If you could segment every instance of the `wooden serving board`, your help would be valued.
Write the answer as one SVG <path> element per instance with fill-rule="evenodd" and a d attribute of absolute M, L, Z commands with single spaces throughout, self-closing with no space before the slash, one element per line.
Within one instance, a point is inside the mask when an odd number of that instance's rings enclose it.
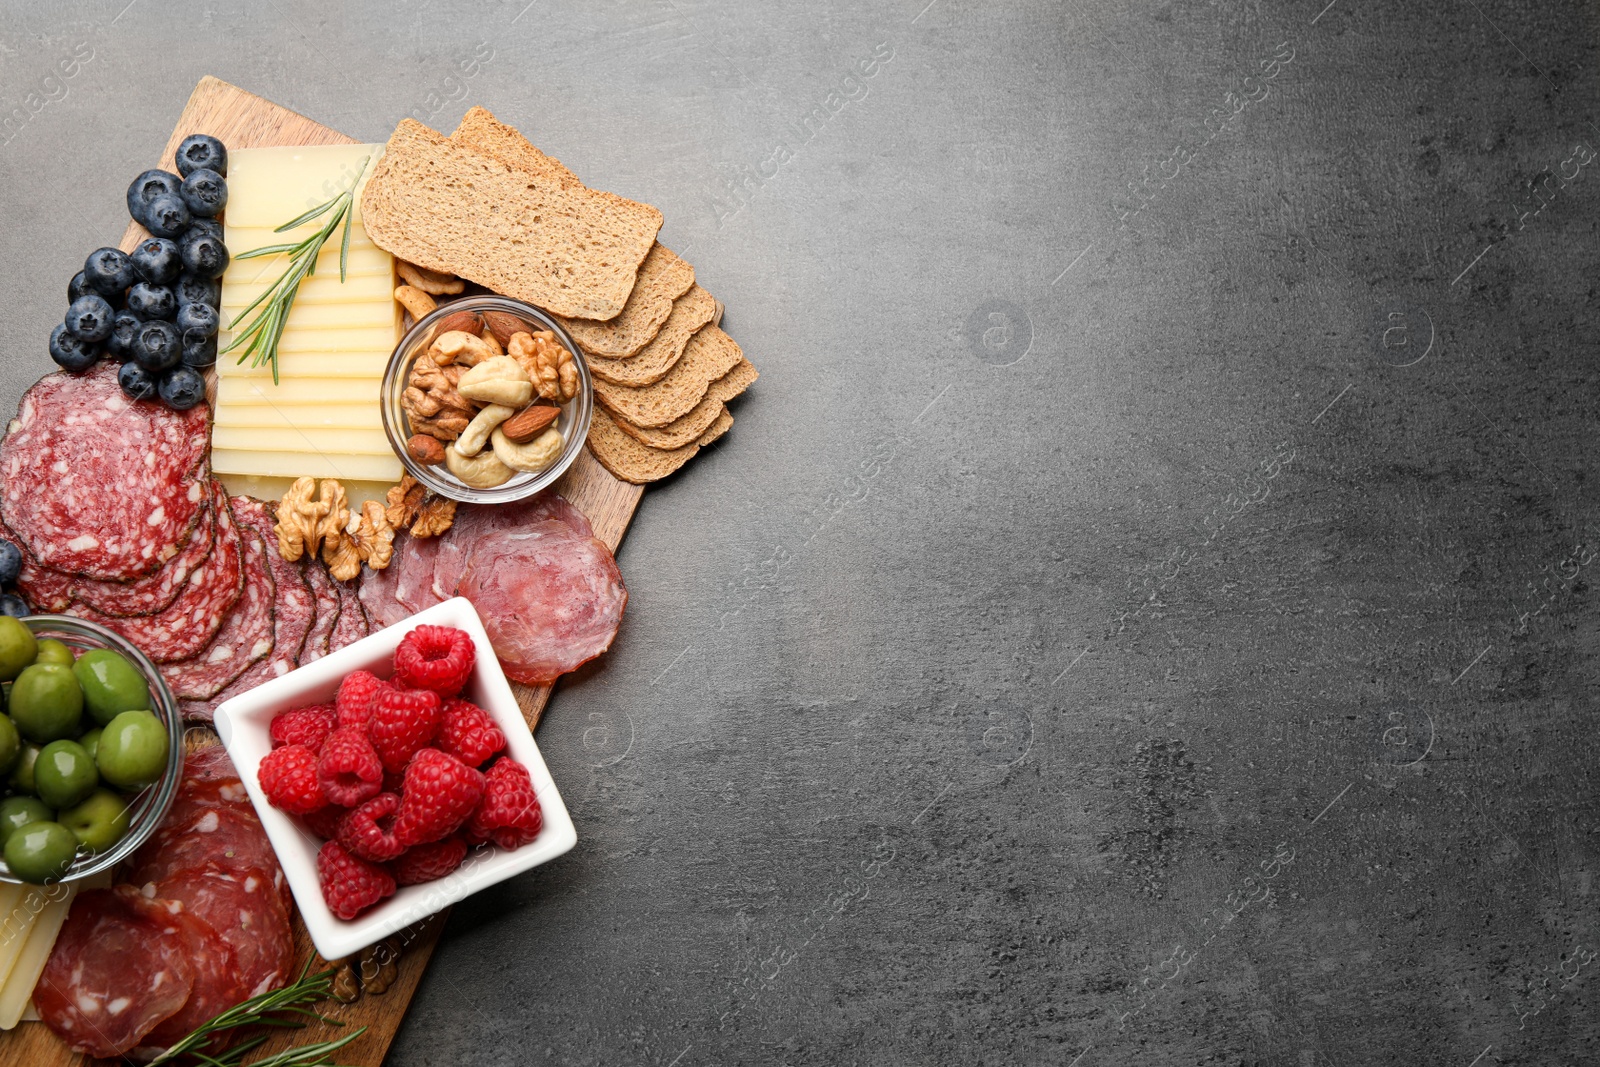
<path fill-rule="evenodd" d="M 195 133 L 215 135 L 231 150 L 237 148 L 355 143 L 351 138 L 215 77 L 202 78 L 184 109 L 157 165 L 175 172 L 174 153 L 182 138 Z M 252 1060 L 295 1045 L 335 1039 L 363 1025 L 367 1033 L 335 1054 L 339 1064 L 380 1065 L 431 956 L 446 916 L 442 913 L 404 933 L 408 940 L 401 958 L 398 978 L 382 996 L 364 996 L 349 1006 L 331 1002 L 326 1010 L 346 1025 L 314 1024 L 303 1030 L 285 1032 L 251 1055 Z M 588 517 L 598 537 L 616 552 L 640 500 L 644 488 L 617 480 L 584 450 L 556 488 Z M 24 1023 L 0 1038 L 0 1067 L 85 1067 L 101 1062 L 73 1053 L 41 1023 Z M 554 687 L 535 687 L 513 686 L 530 728 L 536 728 Z M 298 957 L 303 960 L 315 953 L 299 917 L 295 920 Z M 130 252 L 148 233 L 136 223 L 131 223 L 119 246 Z"/>

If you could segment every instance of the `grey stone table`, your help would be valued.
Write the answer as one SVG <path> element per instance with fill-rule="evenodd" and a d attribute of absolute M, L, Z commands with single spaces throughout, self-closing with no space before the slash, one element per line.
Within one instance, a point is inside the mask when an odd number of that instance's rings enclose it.
<path fill-rule="evenodd" d="M 615 649 L 559 691 L 539 738 L 580 830 L 574 853 L 460 906 L 389 1060 L 396 1064 L 1054 1063 L 1059 1064 L 1584 1064 L 1600 1059 L 1596 682 L 1595 356 L 1597 15 L 1594 6 L 1496 1 L 1085 4 L 921 0 L 823 5 L 701 1 L 367 5 L 87 0 L 5 6 L 0 45 L 4 405 L 48 367 L 44 344 L 78 257 L 122 232 L 122 188 L 162 142 L 196 79 L 214 73 L 360 138 L 379 140 L 406 114 L 448 129 L 471 103 L 484 103 L 597 186 L 653 202 L 763 374 L 722 444 L 647 495 L 620 557 L 632 600 Z M 88 56 L 64 82 L 47 72 L 72 53 Z"/>

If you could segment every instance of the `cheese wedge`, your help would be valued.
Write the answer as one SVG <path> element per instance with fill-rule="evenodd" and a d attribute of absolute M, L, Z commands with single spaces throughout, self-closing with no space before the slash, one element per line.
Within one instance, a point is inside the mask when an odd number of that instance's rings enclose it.
<path fill-rule="evenodd" d="M 234 259 L 223 279 L 221 309 L 224 324 L 245 326 L 256 312 L 247 309 L 291 264 L 287 253 L 240 260 L 250 250 L 298 242 L 326 223 L 327 215 L 279 233 L 276 228 L 356 185 L 344 276 L 340 274 L 342 228 L 326 241 L 288 312 L 274 367 L 237 363 L 236 353 L 218 359 L 211 465 L 234 493 L 259 489 L 270 480 L 307 476 L 386 484 L 397 482 L 403 468 L 383 432 L 379 404 L 381 380 L 400 332 L 401 314 L 394 300 L 394 259 L 370 240 L 360 219 L 360 188 L 384 148 L 383 144 L 242 149 L 231 152 L 225 239 Z M 226 349 L 233 331 L 224 328 L 219 344 Z"/>
<path fill-rule="evenodd" d="M 12 1030 L 23 1016 L 75 896 L 83 882 L 71 882 L 48 888 L 29 887 L 15 912 L 28 914 L 27 930 L 0 994 L 0 1030 Z M 109 885 L 108 874 L 85 882 Z"/>

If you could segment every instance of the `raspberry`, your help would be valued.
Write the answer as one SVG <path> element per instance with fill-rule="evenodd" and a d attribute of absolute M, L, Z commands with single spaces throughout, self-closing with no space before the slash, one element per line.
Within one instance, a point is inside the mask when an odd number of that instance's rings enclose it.
<path fill-rule="evenodd" d="M 383 768 L 381 761 L 362 726 L 341 726 L 331 733 L 318 758 L 318 778 L 327 800 L 344 807 L 352 807 L 380 792 Z"/>
<path fill-rule="evenodd" d="M 400 803 L 400 797 L 392 793 L 381 793 L 349 812 L 339 825 L 336 838 L 348 851 L 360 858 L 379 863 L 387 862 L 401 855 L 406 848 L 395 840 L 392 829 L 394 814 Z"/>
<path fill-rule="evenodd" d="M 396 886 L 394 879 L 386 869 L 352 855 L 336 841 L 328 841 L 322 845 L 317 858 L 318 874 L 325 900 L 335 915 L 341 919 L 350 920 L 395 892 Z"/>
<path fill-rule="evenodd" d="M 388 683 L 365 670 L 358 670 L 347 676 L 341 683 L 336 696 L 336 707 L 339 726 L 365 725 L 371 717 L 377 695 L 390 687 Z"/>
<path fill-rule="evenodd" d="M 504 849 L 513 850 L 531 842 L 537 837 L 542 827 L 542 811 L 528 771 L 525 766 L 508 757 L 498 760 L 485 774 L 485 785 L 481 802 L 468 821 L 464 833 L 469 842 L 475 844 L 491 840 Z"/>
<path fill-rule="evenodd" d="M 302 817 L 303 824 L 315 835 L 324 840 L 335 839 L 341 822 L 350 809 L 330 804 L 315 812 Z"/>
<path fill-rule="evenodd" d="M 440 718 L 440 700 L 437 694 L 429 690 L 405 690 L 387 689 L 377 695 L 375 709 L 367 726 L 368 734 L 380 756 L 384 769 L 393 772 L 403 771 L 413 756 L 432 741 L 438 730 Z"/>
<path fill-rule="evenodd" d="M 437 743 L 439 748 L 470 766 L 478 767 L 506 746 L 506 737 L 486 711 L 466 700 L 452 699 L 445 702 Z"/>
<path fill-rule="evenodd" d="M 258 769 L 258 776 L 263 791 L 273 806 L 290 813 L 304 815 L 323 809 L 329 803 L 319 782 L 317 753 L 309 746 L 302 744 L 290 744 L 272 750 L 262 760 Z"/>
<path fill-rule="evenodd" d="M 450 627 L 420 625 L 402 639 L 394 655 L 395 676 L 401 683 L 416 688 L 432 690 L 442 697 L 453 697 L 460 693 L 470 676 L 475 662 L 475 648 L 470 636 L 464 631 Z"/>
<path fill-rule="evenodd" d="M 418 752 L 406 768 L 401 803 L 394 824 L 394 837 L 408 847 L 438 841 L 456 831 L 477 806 L 484 790 L 484 775 L 454 757 L 432 748 L 425 748 Z"/>
<path fill-rule="evenodd" d="M 337 724 L 336 711 L 334 705 L 318 705 L 284 712 L 274 717 L 269 728 L 269 734 L 274 746 L 301 744 L 317 752 Z"/>
<path fill-rule="evenodd" d="M 406 886 L 438 879 L 455 870 L 461 863 L 467 852 L 467 845 L 457 836 L 451 836 L 441 841 L 414 847 L 388 865 L 398 885 Z"/>

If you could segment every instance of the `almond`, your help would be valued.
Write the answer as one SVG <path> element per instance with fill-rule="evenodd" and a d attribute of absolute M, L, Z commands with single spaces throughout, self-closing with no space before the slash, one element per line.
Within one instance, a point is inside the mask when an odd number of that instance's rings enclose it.
<path fill-rule="evenodd" d="M 521 319 L 511 313 L 496 311 L 485 311 L 482 316 L 487 327 L 496 337 L 502 345 L 508 344 L 514 333 L 525 332 L 530 328 Z"/>
<path fill-rule="evenodd" d="M 522 410 L 500 425 L 500 429 L 508 439 L 514 443 L 525 443 L 540 435 L 554 422 L 560 413 L 560 409 L 554 405 L 542 404 L 534 404 Z"/>
<path fill-rule="evenodd" d="M 407 448 L 413 458 L 422 463 L 429 465 L 435 465 L 443 462 L 445 458 L 444 445 L 437 438 L 424 434 L 416 434 L 407 441 Z"/>
<path fill-rule="evenodd" d="M 439 322 L 435 336 L 439 336 L 449 332 L 463 332 L 476 335 L 482 331 L 483 327 L 479 314 L 472 311 L 460 311 L 448 315 Z"/>

